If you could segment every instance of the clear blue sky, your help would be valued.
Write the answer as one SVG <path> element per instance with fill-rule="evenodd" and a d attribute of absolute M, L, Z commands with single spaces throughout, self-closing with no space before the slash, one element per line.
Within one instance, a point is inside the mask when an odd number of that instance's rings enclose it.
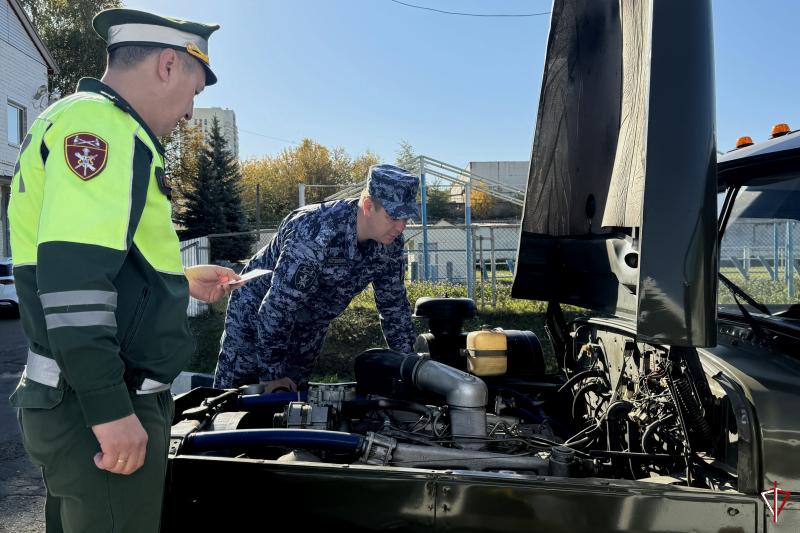
<path fill-rule="evenodd" d="M 417 152 L 461 166 L 472 160 L 527 160 L 530 153 L 550 17 L 486 18 L 456 16 L 409 8 L 386 0 L 169 0 L 126 0 L 125 6 L 221 24 L 222 29 L 211 38 L 210 55 L 220 82 L 200 95 L 195 105 L 229 107 L 237 113 L 242 158 L 276 153 L 291 144 L 267 137 L 298 141 L 306 136 L 329 147 L 340 146 L 355 156 L 370 148 L 389 163 L 394 160 L 400 139 L 409 141 Z M 796 0 L 714 0 L 718 148 L 726 152 L 740 135 L 748 134 L 757 141 L 767 138 L 774 122 L 788 122 L 792 128 L 800 128 L 798 97 L 800 70 L 800 3 Z M 516 14 L 549 11 L 552 4 L 544 0 L 404 0 L 408 3 L 449 11 Z"/>

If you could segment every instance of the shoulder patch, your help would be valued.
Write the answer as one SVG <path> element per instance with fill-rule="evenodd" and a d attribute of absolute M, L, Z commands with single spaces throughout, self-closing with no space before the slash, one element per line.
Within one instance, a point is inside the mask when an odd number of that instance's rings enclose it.
<path fill-rule="evenodd" d="M 317 276 L 317 270 L 309 264 L 303 263 L 298 266 L 293 277 L 293 284 L 296 289 L 305 291 L 313 287 L 315 284 Z"/>
<path fill-rule="evenodd" d="M 82 180 L 87 181 L 99 175 L 105 167 L 108 157 L 108 145 L 106 141 L 97 135 L 85 132 L 69 134 L 64 140 L 64 153 L 66 161 L 72 172 Z"/>

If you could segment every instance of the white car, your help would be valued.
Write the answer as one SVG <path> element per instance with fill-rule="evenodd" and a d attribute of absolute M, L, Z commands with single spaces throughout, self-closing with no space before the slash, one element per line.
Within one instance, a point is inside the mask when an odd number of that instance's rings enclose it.
<path fill-rule="evenodd" d="M 17 293 L 13 274 L 11 258 L 0 258 L 0 311 L 10 311 L 14 317 L 19 315 L 19 301 Z"/>

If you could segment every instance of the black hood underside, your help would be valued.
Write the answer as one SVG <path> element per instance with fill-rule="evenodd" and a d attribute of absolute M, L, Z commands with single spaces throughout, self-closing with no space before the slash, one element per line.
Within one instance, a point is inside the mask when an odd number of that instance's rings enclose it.
<path fill-rule="evenodd" d="M 556 0 L 553 9 L 523 217 L 513 296 L 575 305 L 636 320 L 639 340 L 679 346 L 706 346 L 715 344 L 716 260 L 716 151 L 714 127 L 714 79 L 711 10 L 709 0 Z"/>

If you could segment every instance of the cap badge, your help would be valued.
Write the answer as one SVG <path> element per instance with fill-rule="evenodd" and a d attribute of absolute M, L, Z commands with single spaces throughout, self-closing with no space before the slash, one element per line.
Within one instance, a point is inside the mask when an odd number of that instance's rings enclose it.
<path fill-rule="evenodd" d="M 186 49 L 189 54 L 195 57 L 208 64 L 210 64 L 209 56 L 202 52 L 202 50 L 194 43 L 190 42 L 186 42 Z"/>

